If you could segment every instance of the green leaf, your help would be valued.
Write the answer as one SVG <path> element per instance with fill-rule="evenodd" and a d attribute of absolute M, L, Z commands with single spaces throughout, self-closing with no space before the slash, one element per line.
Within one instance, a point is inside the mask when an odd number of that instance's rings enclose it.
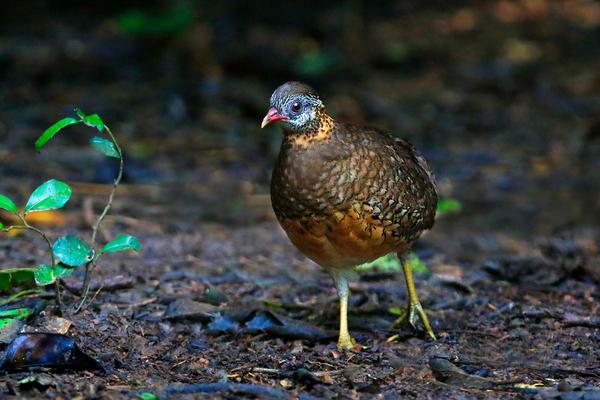
<path fill-rule="evenodd" d="M 41 301 L 34 304 L 32 308 L 26 307 L 3 306 L 0 312 L 0 331 L 2 331 L 3 339 L 6 339 L 6 335 L 11 333 L 4 331 L 7 329 L 14 329 L 14 335 L 16 335 L 22 326 L 22 324 L 17 324 L 17 321 L 24 321 L 40 313 L 46 306 L 46 301 Z M 10 297 L 9 300 L 18 298 L 24 295 L 31 294 L 32 290 L 26 290 Z"/>
<path fill-rule="evenodd" d="M 43 286 L 51 284 L 55 282 L 56 278 L 53 270 L 50 266 L 43 264 L 39 264 L 35 269 L 34 275 L 35 277 L 35 281 L 38 285 Z"/>
<path fill-rule="evenodd" d="M 393 315 L 400 316 L 405 314 L 406 313 L 406 309 L 397 306 L 393 306 L 388 308 L 388 312 Z"/>
<path fill-rule="evenodd" d="M 121 158 L 113 142 L 109 140 L 95 136 L 90 139 L 90 143 L 92 147 L 107 156 L 115 158 Z"/>
<path fill-rule="evenodd" d="M 423 273 L 428 273 L 429 271 L 425 263 L 414 253 L 410 253 L 409 257 L 408 258 L 408 262 L 414 272 L 425 274 Z"/>
<path fill-rule="evenodd" d="M 75 236 L 69 235 L 60 238 L 53 244 L 53 252 L 56 259 L 67 266 L 76 267 L 88 263 L 93 257 L 93 250 L 88 247 L 88 245 Z"/>
<path fill-rule="evenodd" d="M 461 212 L 462 208 L 462 204 L 459 200 L 453 199 L 441 199 L 438 203 L 437 207 L 437 211 L 441 213 L 450 214 L 457 213 Z"/>
<path fill-rule="evenodd" d="M 70 187 L 66 183 L 53 179 L 48 181 L 47 181 L 34 190 L 29 199 L 25 207 L 25 213 L 57 209 L 63 207 L 70 198 L 72 191 Z"/>
<path fill-rule="evenodd" d="M 177 34 L 194 22 L 193 14 L 193 10 L 182 2 L 182 5 L 173 7 L 160 14 L 152 14 L 139 10 L 133 10 L 127 11 L 117 17 L 117 22 L 121 29 L 127 33 L 132 35 L 136 35 L 160 37 L 165 37 Z"/>
<path fill-rule="evenodd" d="M 74 268 L 69 267 L 59 263 L 53 268 L 45 264 L 41 264 L 36 267 L 34 272 L 35 280 L 38 285 L 43 286 L 51 284 L 55 282 L 57 278 L 66 277 L 72 274 Z"/>
<path fill-rule="evenodd" d="M 17 213 L 18 211 L 17 207 L 13 201 L 7 197 L 3 195 L 0 194 L 0 209 L 3 209 L 9 211 L 13 213 Z"/>
<path fill-rule="evenodd" d="M 137 395 L 139 399 L 144 400 L 156 400 L 158 399 L 156 395 L 150 392 L 141 392 Z"/>
<path fill-rule="evenodd" d="M 299 74 L 317 76 L 322 75 L 330 70 L 334 65 L 334 57 L 330 54 L 317 51 L 311 51 L 300 55 L 299 59 L 295 62 L 295 69 Z"/>
<path fill-rule="evenodd" d="M 11 318 L 15 319 L 24 320 L 26 319 L 34 313 L 34 310 L 30 308 L 24 307 L 20 307 L 22 308 L 14 308 L 10 309 L 0 310 L 0 318 Z"/>
<path fill-rule="evenodd" d="M 0 332 L 1 330 L 3 335 L 11 335 L 11 330 L 16 335 L 20 329 L 23 323 L 18 323 L 18 319 L 22 321 L 27 319 L 33 315 L 40 312 L 39 310 L 23 307 L 19 308 L 15 308 L 5 309 L 0 311 Z"/>
<path fill-rule="evenodd" d="M 401 270 L 401 266 L 400 262 L 395 254 L 390 253 L 386 255 L 375 260 L 371 262 L 360 265 L 356 269 L 360 271 L 366 271 L 376 267 L 380 270 L 386 272 L 392 272 Z"/>
<path fill-rule="evenodd" d="M 34 268 L 13 268 L 9 269 L 0 270 L 0 290 L 6 290 L 13 287 L 18 286 L 22 286 L 25 284 L 30 284 L 35 281 L 34 276 Z"/>
<path fill-rule="evenodd" d="M 67 117 L 62 119 L 55 123 L 44 131 L 42 135 L 36 140 L 35 145 L 35 149 L 39 150 L 62 129 L 70 125 L 76 124 L 81 122 L 81 121 L 71 117 Z"/>
<path fill-rule="evenodd" d="M 115 239 L 105 245 L 102 252 L 115 252 L 127 250 L 134 250 L 138 252 L 141 250 L 141 247 L 138 239 L 133 236 L 125 234 L 119 234 Z"/>
<path fill-rule="evenodd" d="M 1 319 L 0 320 L 0 331 L 3 331 L 10 327 L 13 324 L 18 324 L 18 322 L 13 318 L 3 318 Z M 16 327 L 15 328 L 17 332 L 20 330 L 20 326 Z"/>
<path fill-rule="evenodd" d="M 2 222 L 0 222 L 0 230 L 3 229 L 4 226 Z"/>
<path fill-rule="evenodd" d="M 100 132 L 102 132 L 103 131 L 105 127 L 103 121 L 99 115 L 95 114 L 87 115 L 77 108 L 75 111 L 80 118 L 82 122 L 88 126 L 95 128 Z"/>
<path fill-rule="evenodd" d="M 61 263 L 58 263 L 54 268 L 54 275 L 58 278 L 67 277 L 69 276 L 73 273 L 74 269 L 73 267 L 70 267 Z"/>

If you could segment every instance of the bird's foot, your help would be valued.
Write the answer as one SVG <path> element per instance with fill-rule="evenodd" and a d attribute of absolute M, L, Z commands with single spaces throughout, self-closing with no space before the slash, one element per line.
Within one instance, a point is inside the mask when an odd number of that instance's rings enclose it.
<path fill-rule="evenodd" d="M 349 335 L 340 335 L 340 336 L 337 343 L 337 347 L 339 351 L 352 350 L 355 348 L 356 341 L 348 334 Z"/>
<path fill-rule="evenodd" d="M 421 304 L 417 301 L 418 302 L 411 302 L 406 310 L 391 324 L 391 329 L 396 328 L 406 321 L 408 321 L 413 328 L 417 329 L 417 320 L 420 318 L 426 331 L 430 337 L 434 340 L 436 340 L 436 337 L 431 327 L 426 314 Z M 395 335 L 388 339 L 388 341 L 392 341 L 396 339 L 399 335 Z"/>

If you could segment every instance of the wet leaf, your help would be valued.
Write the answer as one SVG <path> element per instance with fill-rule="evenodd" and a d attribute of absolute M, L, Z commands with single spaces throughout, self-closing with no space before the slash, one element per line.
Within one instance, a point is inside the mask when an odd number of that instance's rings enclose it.
<path fill-rule="evenodd" d="M 260 331 L 268 329 L 276 325 L 281 325 L 282 323 L 277 319 L 273 313 L 269 312 L 257 312 L 252 319 L 249 320 L 246 324 L 246 328 L 252 332 L 256 331 Z"/>
<path fill-rule="evenodd" d="M 63 207 L 70 198 L 72 191 L 70 187 L 66 183 L 53 179 L 45 182 L 33 191 L 25 207 L 25 213 L 57 209 Z"/>
<path fill-rule="evenodd" d="M 164 319 L 173 320 L 190 319 L 203 321 L 204 322 L 208 322 L 212 320 L 217 310 L 215 306 L 210 304 L 197 302 L 187 298 L 182 298 L 174 301 L 168 305 L 164 315 Z"/>
<path fill-rule="evenodd" d="M 69 235 L 60 238 L 53 244 L 53 253 L 57 260 L 68 266 L 75 267 L 83 265 L 92 260 L 93 256 L 93 250 L 85 243 L 75 236 Z"/>
<path fill-rule="evenodd" d="M 14 268 L 8 269 L 0 270 L 0 290 L 6 290 L 13 287 L 18 286 L 33 284 L 35 282 L 34 273 L 34 268 Z"/>
<path fill-rule="evenodd" d="M 304 385 L 311 386 L 315 384 L 323 383 L 321 379 L 319 378 L 313 373 L 305 368 L 300 367 L 292 372 L 292 377 L 298 384 Z"/>
<path fill-rule="evenodd" d="M 264 332 L 277 337 L 292 339 L 298 339 L 307 340 L 313 342 L 330 339 L 335 336 L 315 326 L 310 325 L 303 322 L 280 316 L 268 311 L 261 311 L 255 313 L 253 317 L 246 323 L 246 328 L 249 332 L 254 333 Z"/>
<path fill-rule="evenodd" d="M 138 252 L 141 250 L 141 247 L 138 239 L 133 236 L 125 234 L 119 234 L 115 239 L 105 245 L 102 252 L 115 252 L 127 250 L 134 250 Z"/>
<path fill-rule="evenodd" d="M 435 356 L 429 359 L 429 365 L 435 378 L 439 381 L 443 382 L 447 384 L 472 389 L 487 390 L 492 389 L 498 384 L 492 380 L 472 375 L 467 373 L 443 357 L 435 357 Z"/>
<path fill-rule="evenodd" d="M 87 115 L 77 108 L 78 109 L 75 109 L 76 114 L 78 115 L 83 123 L 90 127 L 95 128 L 100 132 L 102 132 L 103 131 L 105 127 L 103 121 L 99 115 L 97 114 L 93 114 Z"/>
<path fill-rule="evenodd" d="M 61 368 L 75 370 L 102 370 L 101 365 L 94 359 L 80 350 L 72 338 L 61 334 L 37 333 L 27 333 L 16 337 L 9 345 L 6 350 L 6 355 L 2 368 L 6 370 L 15 370 L 38 367 Z"/>
<path fill-rule="evenodd" d="M 61 317 L 53 316 L 47 322 L 43 328 L 44 332 L 53 333 L 66 334 L 73 323 L 72 321 Z"/>
<path fill-rule="evenodd" d="M 0 209 L 3 209 L 9 211 L 13 213 L 17 213 L 19 211 L 18 210 L 15 204 L 12 200 L 5 196 L 0 194 Z"/>
<path fill-rule="evenodd" d="M 109 140 L 95 136 L 90 139 L 90 145 L 95 149 L 107 156 L 115 158 L 121 158 L 113 142 Z"/>
<path fill-rule="evenodd" d="M 55 123 L 44 131 L 42 135 L 36 140 L 35 145 L 35 149 L 39 150 L 62 129 L 70 125 L 76 124 L 80 122 L 78 119 L 67 117 L 62 119 Z"/>
<path fill-rule="evenodd" d="M 228 316 L 219 315 L 211 322 L 208 325 L 209 332 L 213 334 L 218 333 L 231 332 L 236 332 L 239 328 L 239 324 L 232 319 Z"/>

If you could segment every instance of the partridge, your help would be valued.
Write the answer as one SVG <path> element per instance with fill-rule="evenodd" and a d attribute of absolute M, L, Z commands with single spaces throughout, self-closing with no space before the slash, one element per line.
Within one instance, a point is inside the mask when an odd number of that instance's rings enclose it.
<path fill-rule="evenodd" d="M 340 301 L 339 349 L 352 349 L 355 343 L 348 331 L 347 315 L 349 291 L 348 280 L 356 266 L 376 259 L 394 251 L 401 261 L 408 291 L 409 302 L 406 317 L 414 327 L 419 317 L 430 337 L 435 337 L 415 289 L 412 271 L 406 257 L 413 243 L 422 233 L 433 227 L 438 197 L 434 177 L 423 156 L 408 142 L 377 129 L 341 123 L 329 116 L 319 95 L 308 85 L 298 82 L 287 82 L 276 89 L 270 99 L 270 107 L 262 122 L 261 129 L 275 121 L 283 128 L 284 136 L 277 162 L 273 172 L 271 186 L 271 200 L 276 217 L 291 241 L 302 253 L 325 269 L 333 277 Z"/>

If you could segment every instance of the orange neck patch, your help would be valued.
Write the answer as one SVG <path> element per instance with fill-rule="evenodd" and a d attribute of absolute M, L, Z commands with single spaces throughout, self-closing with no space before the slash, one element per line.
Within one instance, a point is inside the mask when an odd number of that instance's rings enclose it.
<path fill-rule="evenodd" d="M 323 110 L 319 110 L 317 113 L 317 120 L 318 122 L 315 127 L 302 132 L 286 132 L 286 139 L 290 141 L 293 144 L 301 147 L 305 147 L 311 144 L 311 143 L 325 140 L 329 138 L 334 130 L 335 124 L 334 120 Z"/>

